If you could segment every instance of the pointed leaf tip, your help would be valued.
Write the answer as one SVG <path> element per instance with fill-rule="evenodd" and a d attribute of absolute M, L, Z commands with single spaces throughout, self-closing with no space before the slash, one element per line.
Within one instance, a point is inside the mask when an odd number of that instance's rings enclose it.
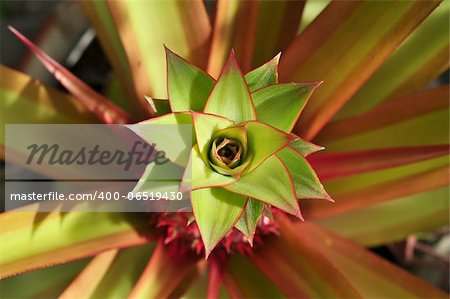
<path fill-rule="evenodd" d="M 210 113 L 223 116 L 229 118 L 237 123 L 241 123 L 248 120 L 256 120 L 256 112 L 254 104 L 250 94 L 250 91 L 240 67 L 235 58 L 234 54 L 231 53 L 224 67 L 209 96 L 204 109 L 204 113 Z"/>

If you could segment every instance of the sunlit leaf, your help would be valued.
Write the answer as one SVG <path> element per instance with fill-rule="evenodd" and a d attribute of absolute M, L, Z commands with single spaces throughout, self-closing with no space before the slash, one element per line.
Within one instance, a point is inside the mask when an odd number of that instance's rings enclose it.
<path fill-rule="evenodd" d="M 192 65 L 168 49 L 166 48 L 168 75 L 168 91 L 169 101 L 171 104 L 171 111 L 195 111 L 199 112 L 203 111 L 207 98 L 213 87 L 215 82 L 211 77 L 196 67 Z"/>
<path fill-rule="evenodd" d="M 191 148 L 195 138 L 193 131 L 192 118 L 189 113 L 176 112 L 147 120 L 136 124 L 127 125 L 127 127 L 143 139 L 150 144 L 155 144 L 157 150 L 164 151 L 166 157 L 178 165 L 186 166 Z"/>
<path fill-rule="evenodd" d="M 256 115 L 255 108 L 247 85 L 239 66 L 236 61 L 233 52 L 231 52 L 230 56 L 209 97 L 204 108 L 204 112 L 220 115 L 239 123 L 249 120 L 256 120 Z"/>
<path fill-rule="evenodd" d="M 257 225 L 263 214 L 264 204 L 263 202 L 250 198 L 249 197 L 244 213 L 239 219 L 235 226 L 239 230 L 244 234 L 251 244 L 253 244 L 253 239 L 254 235 Z"/>
<path fill-rule="evenodd" d="M 291 142 L 289 146 L 298 152 L 303 156 L 306 157 L 312 154 L 322 150 L 325 148 L 323 147 L 307 141 L 301 138 L 297 138 L 292 142 Z"/>
<path fill-rule="evenodd" d="M 250 91 L 253 92 L 261 88 L 278 83 L 278 66 L 279 60 L 281 55 L 279 54 L 272 59 L 261 66 L 253 70 L 245 75 L 245 79 L 248 85 Z"/>
<path fill-rule="evenodd" d="M 254 170 L 241 176 L 240 179 L 232 184 L 225 186 L 224 188 L 230 191 L 265 202 L 300 218 L 302 218 L 299 206 L 298 205 L 293 183 L 288 171 L 280 160 L 273 154 Z"/>
<path fill-rule="evenodd" d="M 205 163 L 208 163 L 208 157 L 210 146 L 212 136 L 213 138 L 214 133 L 222 129 L 224 129 L 233 125 L 233 122 L 229 119 L 215 115 L 209 114 L 197 113 L 193 113 L 192 115 L 195 132 L 196 137 L 198 146 L 203 159 Z"/>
<path fill-rule="evenodd" d="M 390 2 L 370 1 L 334 1 L 294 40 L 283 56 L 280 63 L 280 81 L 294 81 L 299 82 L 311 80 L 324 80 L 325 82 L 317 92 L 310 104 L 305 109 L 296 127 L 296 132 L 307 139 L 314 137 L 317 133 L 386 59 L 412 30 L 423 21 L 432 10 L 439 5 L 438 1 L 417 2 L 405 1 Z"/>
<path fill-rule="evenodd" d="M 187 174 L 186 172 L 183 178 L 183 190 L 187 190 L 191 189 L 193 190 L 210 187 L 218 187 L 233 183 L 235 181 L 234 177 L 222 175 L 216 172 L 211 168 L 209 164 L 206 164 L 202 158 L 197 145 L 192 149 L 190 160 L 186 168 Z"/>
<path fill-rule="evenodd" d="M 249 155 L 253 157 L 248 168 L 247 166 L 246 172 L 252 171 L 256 168 L 271 155 L 277 152 L 291 143 L 295 137 L 287 134 L 262 122 L 256 121 L 246 122 Z"/>
<path fill-rule="evenodd" d="M 330 201 L 332 201 L 331 197 L 327 193 L 321 183 L 313 169 L 304 157 L 291 148 L 287 147 L 276 154 L 282 161 L 292 176 L 294 183 L 297 199 L 324 199 Z"/>
<path fill-rule="evenodd" d="M 207 257 L 211 251 L 229 230 L 235 225 L 242 213 L 246 201 L 246 197 L 241 195 L 235 194 L 221 188 L 207 188 L 193 191 L 191 197 L 193 210 L 201 235 L 205 247 L 206 255 Z"/>
<path fill-rule="evenodd" d="M 259 120 L 279 129 L 286 132 L 290 132 L 293 128 L 300 114 L 309 98 L 315 89 L 319 86 L 320 82 L 316 83 L 303 83 L 281 84 L 270 86 L 260 89 L 252 94 L 252 98 L 254 102 L 258 119 Z"/>

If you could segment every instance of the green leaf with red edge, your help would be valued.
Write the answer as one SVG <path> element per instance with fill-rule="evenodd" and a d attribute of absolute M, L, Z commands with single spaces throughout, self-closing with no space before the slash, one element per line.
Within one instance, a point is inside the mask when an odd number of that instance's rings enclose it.
<path fill-rule="evenodd" d="M 204 109 L 204 112 L 218 115 L 226 117 L 238 123 L 239 123 L 249 120 L 256 120 L 256 115 L 255 108 L 246 82 L 234 55 L 234 52 L 231 52 L 229 58 L 220 75 L 208 99 Z"/>
<path fill-rule="evenodd" d="M 214 171 L 209 164 L 203 160 L 200 153 L 197 145 L 195 145 L 192 150 L 190 160 L 186 168 L 186 171 L 183 177 L 183 183 L 181 189 L 185 191 L 213 187 L 220 187 L 234 182 L 235 178 L 228 176 L 222 175 Z"/>
<path fill-rule="evenodd" d="M 125 125 L 131 130 L 143 139 L 150 144 L 155 144 L 157 150 L 164 151 L 165 157 L 178 165 L 186 166 L 189 158 L 189 154 L 191 150 L 192 146 L 195 142 L 195 135 L 193 131 L 192 120 L 190 113 L 178 112 L 146 120 L 135 124 Z"/>
<path fill-rule="evenodd" d="M 242 213 L 246 202 L 246 197 L 241 195 L 230 192 L 222 188 L 208 188 L 192 191 L 191 198 L 193 211 L 205 248 L 206 257 L 207 258 L 216 245 L 235 224 L 238 220 Z"/>
<path fill-rule="evenodd" d="M 317 223 L 345 237 L 367 246 L 376 246 L 405 239 L 408 235 L 418 233 L 425 232 L 447 226 L 449 225 L 448 211 L 450 207 L 448 198 L 450 196 L 448 187 L 446 187 L 427 192 L 417 194 L 398 199 L 369 206 L 344 213 L 338 215 L 317 220 Z"/>
<path fill-rule="evenodd" d="M 182 281 L 195 267 L 199 257 L 191 251 L 178 248 L 175 243 L 169 244 L 164 244 L 162 240 L 159 240 L 150 260 L 135 286 L 127 298 L 167 298 L 177 287 Z"/>
<path fill-rule="evenodd" d="M 448 185 L 448 158 L 446 156 L 400 166 L 357 175 L 329 181 L 325 183 L 327 189 L 339 204 L 333 205 L 324 205 L 318 202 L 305 202 L 303 208 L 310 218 L 319 218 L 332 217 L 350 211 L 367 207 L 384 202 L 406 197 L 440 188 L 444 186 Z"/>
<path fill-rule="evenodd" d="M 289 298 L 361 298 L 363 294 L 359 293 L 334 265 L 332 260 L 327 256 L 320 252 L 315 244 L 309 240 L 301 230 L 297 230 L 288 218 L 281 213 L 278 213 L 276 219 L 279 229 L 280 235 L 270 237 L 265 239 L 263 250 L 258 250 L 249 256 L 250 261 L 263 273 Z"/>
<path fill-rule="evenodd" d="M 5 277 L 20 273 L 93 255 L 114 248 L 121 248 L 143 244 L 150 242 L 152 238 L 147 219 L 144 215 L 121 213 L 94 213 L 72 212 L 62 214 L 58 212 L 44 213 L 11 211 L 0 215 L 0 235 L 3 240 L 9 240 L 1 245 L 3 253 L 0 258 L 0 277 Z"/>
<path fill-rule="evenodd" d="M 316 83 L 303 83 L 277 84 L 260 89 L 252 93 L 252 98 L 255 105 L 257 115 L 259 120 L 288 133 L 292 130 L 300 114 L 313 92 L 322 82 L 318 82 Z"/>
<path fill-rule="evenodd" d="M 236 52 L 236 57 L 245 73 L 251 69 L 252 56 L 254 49 L 255 34 L 258 17 L 258 9 L 259 3 L 255 1 L 223 0 L 219 0 L 217 4 L 215 15 L 214 30 L 212 36 L 210 53 L 207 70 L 215 79 L 219 75 L 226 61 L 229 54 L 233 48 Z"/>
<path fill-rule="evenodd" d="M 107 272 L 114 260 L 118 252 L 118 249 L 113 249 L 101 253 L 94 257 L 84 269 L 72 282 L 59 296 L 58 298 L 66 299 L 75 298 L 86 298 L 91 297 L 96 287 L 101 280 Z"/>
<path fill-rule="evenodd" d="M 155 98 L 167 98 L 166 70 L 164 45 L 201 68 L 205 67 L 205 59 L 208 55 L 209 41 L 211 27 L 203 1 L 194 1 L 111 1 L 107 2 L 108 10 L 111 15 L 126 53 L 132 74 L 136 95 L 148 95 Z M 149 35 L 149 27 L 153 33 Z"/>
<path fill-rule="evenodd" d="M 224 129 L 233 125 L 234 123 L 229 119 L 216 115 L 201 113 L 192 113 L 193 122 L 198 146 L 203 159 L 205 163 L 209 163 L 208 158 L 211 140 L 214 134 L 218 131 Z"/>
<path fill-rule="evenodd" d="M 228 260 L 224 281 L 226 287 L 232 298 L 286 298 L 286 295 L 266 276 L 253 265 L 247 258 L 237 254 L 233 254 Z"/>
<path fill-rule="evenodd" d="M 252 159 L 245 171 L 247 173 L 252 171 L 262 163 L 270 156 L 287 146 L 292 142 L 295 136 L 289 135 L 264 123 L 257 121 L 250 121 L 245 124 L 247 129 L 248 151 L 248 156 L 252 157 Z"/>
<path fill-rule="evenodd" d="M 88 18 L 90 23 L 94 28 L 99 41 L 114 71 L 114 74 L 119 81 L 122 88 L 126 95 L 126 103 L 127 108 L 134 112 L 135 115 L 144 116 L 148 109 L 147 105 L 141 95 L 137 95 L 134 89 L 133 80 L 130 68 L 124 48 L 120 40 L 119 34 L 114 25 L 114 21 L 108 8 L 108 5 L 106 1 L 82 1 L 80 3 L 84 12 Z"/>
<path fill-rule="evenodd" d="M 207 74 L 198 68 L 192 65 L 177 55 L 167 48 L 166 47 L 168 96 L 172 111 L 194 111 L 201 112 L 214 85 L 215 81 Z"/>
<path fill-rule="evenodd" d="M 368 111 L 373 107 L 380 103 L 394 99 L 398 97 L 411 94 L 420 90 L 430 82 L 436 78 L 448 68 L 449 64 L 448 54 L 449 50 L 449 23 L 448 16 L 450 12 L 450 6 L 448 1 L 444 1 L 429 16 L 398 48 L 373 75 L 357 92 L 336 116 L 337 119 L 347 118 Z"/>
<path fill-rule="evenodd" d="M 253 239 L 257 225 L 263 214 L 264 207 L 264 203 L 262 201 L 256 200 L 252 198 L 248 198 L 246 206 L 243 215 L 239 219 L 235 226 L 238 230 L 242 232 L 248 240 L 251 245 L 253 245 Z"/>
<path fill-rule="evenodd" d="M 407 164 L 426 160 L 449 154 L 449 145 L 431 145 L 429 146 L 420 146 L 396 148 L 378 149 L 361 151 L 336 153 L 325 153 L 312 156 L 309 161 L 323 182 L 330 180 L 388 168 L 395 167 Z"/>
<path fill-rule="evenodd" d="M 4 144 L 4 124 L 23 123 L 24 119 L 28 124 L 37 123 L 97 123 L 96 118 L 82 105 L 75 99 L 70 96 L 45 85 L 37 80 L 26 75 L 6 67 L 0 65 L 0 96 L 1 104 L 4 110 L 2 114 L 3 118 L 0 136 L 1 143 Z"/>
<path fill-rule="evenodd" d="M 117 123 L 126 123 L 131 121 L 133 119 L 126 112 L 92 89 L 65 68 L 42 51 L 24 36 L 11 26 L 8 27 L 17 38 L 25 44 L 41 62 L 54 77 L 75 97 L 92 113 L 100 120 L 106 124 Z"/>
<path fill-rule="evenodd" d="M 278 65 L 281 54 L 281 52 L 269 61 L 257 68 L 251 71 L 244 76 L 250 91 L 253 92 L 259 89 L 278 83 Z"/>
<path fill-rule="evenodd" d="M 262 201 L 267 203 L 300 218 L 302 218 L 298 204 L 292 179 L 287 169 L 281 161 L 274 154 L 268 158 L 252 172 L 243 174 L 238 181 L 224 187 L 226 190 Z"/>
<path fill-rule="evenodd" d="M 422 280 L 414 276 L 405 270 L 394 265 L 386 260 L 363 248 L 359 245 L 353 242 L 340 237 L 335 234 L 312 223 L 302 223 L 294 224 L 295 230 L 299 235 L 301 231 L 307 241 L 314 244 L 321 253 L 332 261 L 333 264 L 357 291 L 366 298 L 447 298 L 448 295 Z"/>
<path fill-rule="evenodd" d="M 324 149 L 324 147 L 315 144 L 305 140 L 297 136 L 295 136 L 296 139 L 292 142 L 291 142 L 289 146 L 298 152 L 303 156 L 306 157 L 314 153 L 315 153 Z"/>
<path fill-rule="evenodd" d="M 413 95 L 400 97 L 381 104 L 366 113 L 343 120 L 333 122 L 317 136 L 316 141 L 326 146 L 327 150 L 333 152 L 351 149 L 358 150 L 388 147 L 393 147 L 442 144 L 449 143 L 449 129 L 447 125 L 449 117 L 448 105 L 449 99 L 448 84 L 435 88 L 422 91 Z"/>
<path fill-rule="evenodd" d="M 1 280 L 0 285 L 1 293 L 3 298 L 56 298 L 71 282 L 83 269 L 90 259 L 81 259 L 75 261 L 62 264 L 25 273 L 4 279 Z M 28 286 L 25 289 L 24 285 Z"/>
<path fill-rule="evenodd" d="M 297 199 L 323 199 L 329 201 L 333 201 L 324 188 L 316 174 L 311 166 L 303 156 L 290 147 L 287 147 L 277 153 L 277 155 L 288 169 L 293 179 L 296 192 Z"/>
<path fill-rule="evenodd" d="M 411 32 L 418 25 L 439 5 L 439 1 L 416 2 L 404 1 L 392 3 L 373 1 L 344 2 L 338 1 L 330 4 L 293 42 L 286 51 L 280 63 L 280 81 L 294 80 L 298 82 L 309 80 L 323 80 L 327 82 L 314 94 L 314 99 L 305 109 L 296 127 L 296 131 L 309 140 L 315 136 L 320 130 L 365 82 Z"/>

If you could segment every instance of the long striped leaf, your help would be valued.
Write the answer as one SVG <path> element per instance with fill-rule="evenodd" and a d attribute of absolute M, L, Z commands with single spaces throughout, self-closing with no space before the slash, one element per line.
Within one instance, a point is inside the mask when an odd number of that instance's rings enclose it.
<path fill-rule="evenodd" d="M 75 261 L 38 270 L 0 280 L 0 289 L 3 298 L 56 298 L 72 281 L 83 269 L 89 261 L 89 259 L 81 259 Z M 25 284 L 27 287 L 23 287 Z"/>
<path fill-rule="evenodd" d="M 149 242 L 151 238 L 146 216 L 141 214 L 111 213 L 93 213 L 71 212 L 64 214 L 58 212 L 44 213 L 11 211 L 0 215 L 0 237 L 2 241 L 2 254 L 0 258 L 0 277 L 5 277 L 31 270 L 61 263 L 93 255 L 114 248 L 122 248 Z"/>
<path fill-rule="evenodd" d="M 316 245 L 307 238 L 304 233 L 294 227 L 286 216 L 278 215 L 277 220 L 279 227 L 280 235 L 265 239 L 264 247 L 249 256 L 250 261 L 266 275 L 285 294 L 290 298 L 361 298 L 361 296 L 349 282 L 333 264 L 332 260 L 317 249 Z"/>
<path fill-rule="evenodd" d="M 350 100 L 336 116 L 338 118 L 344 118 L 364 112 L 375 106 L 379 103 L 397 98 L 400 96 L 411 94 L 421 89 L 448 68 L 449 64 L 449 34 L 450 26 L 448 16 L 450 12 L 450 1 L 444 1 L 438 8 L 433 11 L 427 19 L 421 24 L 417 28 L 386 61 Z"/>
<path fill-rule="evenodd" d="M 331 217 L 318 220 L 319 224 L 345 237 L 367 246 L 376 246 L 405 239 L 408 235 L 416 233 L 425 232 L 449 225 L 449 191 L 448 186 L 428 192 L 422 193 L 396 200 L 390 201 L 359 209 Z"/>
<path fill-rule="evenodd" d="M 29 124 L 36 123 L 93 123 L 97 122 L 94 116 L 82 105 L 75 99 L 69 95 L 65 94 L 45 85 L 37 80 L 4 66 L 0 65 L 0 101 L 3 109 L 2 114 L 2 129 L 0 133 L 2 144 L 4 141 L 4 123 L 12 124 L 25 122 Z"/>
<path fill-rule="evenodd" d="M 58 298 L 64 299 L 77 298 L 89 298 L 92 294 L 100 280 L 104 277 L 114 260 L 118 252 L 117 248 L 101 253 L 94 257 L 86 267 L 64 291 Z"/>
<path fill-rule="evenodd" d="M 81 1 L 80 3 L 86 15 L 89 19 L 90 23 L 94 28 L 103 50 L 107 56 L 109 61 L 114 69 L 114 73 L 117 77 L 123 90 L 124 90 L 127 96 L 127 107 L 132 111 L 141 117 L 144 116 L 143 112 L 147 110 L 148 106 L 142 95 L 138 96 L 135 92 L 132 77 L 131 71 L 126 54 L 113 20 L 106 1 Z"/>
<path fill-rule="evenodd" d="M 405 197 L 440 188 L 449 185 L 448 165 L 439 168 L 426 171 L 416 174 L 368 187 L 349 191 L 338 194 L 334 194 L 333 199 L 337 202 L 333 205 L 323 205 L 319 203 L 306 203 L 304 206 L 305 212 L 309 217 L 317 219 L 337 215 L 360 208 L 383 202 Z"/>
<path fill-rule="evenodd" d="M 259 1 L 220 0 L 217 3 L 216 14 L 211 44 L 211 48 L 207 71 L 213 77 L 217 78 L 226 62 L 230 52 L 233 48 L 236 54 L 236 58 L 244 72 L 249 72 L 251 64 L 255 39 L 255 35 L 258 18 L 258 11 Z"/>
<path fill-rule="evenodd" d="M 17 36 L 19 40 L 25 44 L 41 62 L 50 73 L 75 97 L 91 112 L 96 115 L 98 119 L 107 124 L 118 123 L 126 123 L 132 121 L 132 118 L 123 110 L 99 94 L 57 62 L 50 57 L 14 28 L 10 26 L 8 27 L 13 34 Z"/>
<path fill-rule="evenodd" d="M 162 98 L 167 99 L 166 78 L 166 69 L 164 45 L 201 68 L 205 67 L 211 29 L 204 5 L 200 0 L 192 1 L 108 1 L 107 4 L 113 18 L 115 26 L 118 31 L 128 59 L 137 96 L 149 95 L 154 98 Z M 151 28 L 151 34 L 148 33 Z"/>
<path fill-rule="evenodd" d="M 426 160 L 449 154 L 449 145 L 432 145 L 430 146 L 422 146 L 397 148 L 379 149 L 362 151 L 324 154 L 313 155 L 308 159 L 319 176 L 322 181 L 334 179 L 388 168 L 395 167 L 407 164 Z"/>
<path fill-rule="evenodd" d="M 314 137 L 318 132 L 350 98 L 408 35 L 418 25 L 424 20 L 439 3 L 438 1 L 417 2 L 405 1 L 390 2 L 374 1 L 354 1 L 348 2 L 334 1 L 293 41 L 280 61 L 280 81 L 293 80 L 299 82 L 311 80 L 321 80 L 325 81 L 306 108 L 297 124 L 296 130 L 307 139 Z"/>
<path fill-rule="evenodd" d="M 449 132 L 448 126 L 444 125 L 448 120 L 449 92 L 448 94 L 449 84 L 422 91 L 412 95 L 403 96 L 381 104 L 369 111 L 353 117 L 332 122 L 315 138 L 315 142 L 325 145 L 328 151 L 338 151 L 343 148 L 350 149 L 370 149 L 384 147 L 447 143 Z"/>
<path fill-rule="evenodd" d="M 295 225 L 297 232 L 302 232 L 309 241 L 315 244 L 317 249 L 330 259 L 332 262 L 356 289 L 366 298 L 447 298 L 448 295 L 402 269 L 377 256 L 353 242 L 343 238 L 310 222 L 311 223 L 300 223 Z"/>
<path fill-rule="evenodd" d="M 198 257 L 190 251 L 184 251 L 173 244 L 167 246 L 160 239 L 149 262 L 141 276 L 132 291 L 127 298 L 166 298 L 175 290 L 178 285 L 194 268 L 198 260 Z"/>

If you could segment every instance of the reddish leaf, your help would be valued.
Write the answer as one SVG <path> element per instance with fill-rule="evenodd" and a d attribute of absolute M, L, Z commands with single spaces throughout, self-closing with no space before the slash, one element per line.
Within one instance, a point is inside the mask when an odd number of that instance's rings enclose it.
<path fill-rule="evenodd" d="M 339 120 L 329 123 L 314 140 L 319 143 L 328 143 L 378 129 L 391 126 L 403 122 L 441 110 L 448 109 L 449 101 L 449 85 L 444 85 L 436 88 L 426 90 L 412 95 L 403 96 L 383 103 L 377 106 L 368 112 L 352 117 L 343 120 Z"/>
<path fill-rule="evenodd" d="M 193 270 L 199 258 L 194 252 L 182 250 L 174 244 L 164 245 L 163 241 L 160 240 L 147 266 L 128 298 L 165 298 L 173 292 L 181 281 Z"/>
<path fill-rule="evenodd" d="M 448 185 L 449 180 L 448 165 L 442 167 L 425 171 L 412 175 L 403 177 L 398 179 L 394 179 L 378 184 L 354 190 L 350 190 L 338 194 L 334 193 L 333 197 L 336 203 L 333 205 L 324 205 L 319 202 L 311 203 L 306 201 L 303 206 L 305 213 L 310 218 L 316 219 L 321 218 L 328 217 L 375 204 L 408 196 L 436 189 Z"/>
<path fill-rule="evenodd" d="M 439 1 L 414 2 L 408 1 L 387 2 L 377 1 L 333 1 L 294 41 L 289 47 L 282 58 L 280 64 L 280 81 L 291 81 L 324 80 L 325 82 L 313 97 L 303 113 L 296 127 L 296 132 L 308 139 L 313 138 L 320 130 L 365 82 L 417 25 L 421 23 L 432 10 L 439 5 Z"/>
<path fill-rule="evenodd" d="M 258 18 L 258 11 L 259 1 L 220 0 L 218 1 L 211 47 L 210 55 L 207 69 L 209 74 L 216 78 L 220 73 L 227 59 L 229 54 L 233 48 L 236 52 L 236 57 L 240 65 L 244 72 L 249 71 L 251 65 L 255 39 L 255 35 Z"/>
<path fill-rule="evenodd" d="M 91 296 L 98 284 L 106 273 L 113 262 L 118 252 L 117 248 L 101 253 L 96 256 L 65 290 L 59 297 L 60 299 L 81 298 L 87 298 Z"/>
<path fill-rule="evenodd" d="M 339 268 L 341 272 L 356 289 L 366 298 L 448 298 L 448 295 L 402 269 L 393 265 L 385 259 L 381 258 L 351 241 L 342 238 L 310 222 L 308 223 L 298 223 L 293 225 L 297 234 L 302 234 L 307 242 L 313 243 L 320 252 L 329 258 L 335 266 Z"/>
<path fill-rule="evenodd" d="M 108 124 L 115 123 L 127 123 L 132 121 L 131 117 L 124 111 L 93 90 L 87 85 L 71 73 L 65 68 L 46 54 L 13 27 L 9 26 L 8 28 L 30 49 L 47 69 L 59 82 L 91 112 L 96 115 L 98 119 Z"/>
<path fill-rule="evenodd" d="M 276 218 L 279 225 L 280 236 L 265 239 L 264 246 L 254 252 L 249 258 L 252 262 L 290 298 L 308 298 L 312 297 L 325 298 L 358 298 L 362 297 L 358 293 L 348 281 L 332 263 L 328 257 L 320 252 L 314 243 L 309 240 L 306 236 L 294 227 L 284 214 L 280 213 Z"/>
<path fill-rule="evenodd" d="M 307 158 L 322 181 L 330 180 L 343 177 L 389 168 L 426 160 L 445 155 L 449 153 L 449 145 L 436 145 L 432 146 L 426 146 L 380 149 L 351 152 L 320 154 L 314 155 L 309 158 Z"/>

